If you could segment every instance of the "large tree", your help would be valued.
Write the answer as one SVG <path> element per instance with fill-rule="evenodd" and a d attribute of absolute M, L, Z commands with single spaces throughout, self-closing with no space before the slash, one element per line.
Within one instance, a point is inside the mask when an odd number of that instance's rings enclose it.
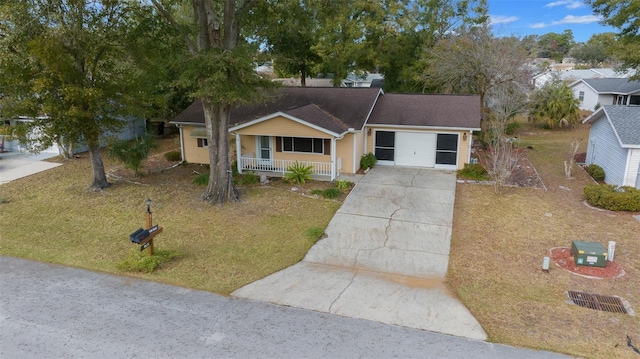
<path fill-rule="evenodd" d="M 482 115 L 486 116 L 485 110 L 488 100 L 488 96 L 493 89 L 501 89 L 510 88 L 519 91 L 527 86 L 530 75 L 527 52 L 520 44 L 519 39 L 512 37 L 496 38 L 491 33 L 491 29 L 487 26 L 478 26 L 460 30 L 442 39 L 426 54 L 427 70 L 419 75 L 419 81 L 423 82 L 425 87 L 435 88 L 442 92 L 467 93 L 480 94 Z"/>
<path fill-rule="evenodd" d="M 341 82 L 347 75 L 373 69 L 377 46 L 385 19 L 388 14 L 386 3 L 397 0 L 378 1 L 362 0 L 328 1 L 320 0 L 310 0 L 307 5 L 315 8 L 320 26 L 316 43 L 312 46 L 312 50 L 318 54 L 321 60 L 315 69 L 326 74 L 332 74 L 334 86 L 340 86 Z"/>
<path fill-rule="evenodd" d="M 604 63 L 613 61 L 612 52 L 616 45 L 615 34 L 612 33 L 593 34 L 590 39 L 585 43 L 581 43 L 574 46 L 568 54 L 575 59 L 578 64 L 586 64 L 593 68 L 603 65 Z"/>
<path fill-rule="evenodd" d="M 136 2 L 97 0 L 5 0 L 0 11 L 0 81 L 1 105 L 6 114 L 16 116 L 29 116 L 37 120 L 32 124 L 38 127 L 41 135 L 39 139 L 42 143 L 58 142 L 68 144 L 85 143 L 89 150 L 93 176 L 90 188 L 102 189 L 108 186 L 100 150 L 100 145 L 104 135 L 121 127 L 123 116 L 130 115 L 138 77 L 127 51 L 126 34 L 135 25 L 134 10 L 137 6 Z"/>
<path fill-rule="evenodd" d="M 640 77 L 640 46 L 640 3 L 636 0 L 587 0 L 586 3 L 592 6 L 595 13 L 603 16 L 603 23 L 607 24 L 619 29 L 618 38 L 618 44 L 615 48 L 614 52 L 617 58 L 624 63 L 626 67 L 636 70 L 636 77 Z"/>
<path fill-rule="evenodd" d="M 208 186 L 201 198 L 212 204 L 220 204 L 239 200 L 238 194 L 233 182 L 230 159 L 229 144 L 229 122 L 231 106 L 237 103 L 255 100 L 259 97 L 258 86 L 270 86 L 270 82 L 262 80 L 255 71 L 257 49 L 246 41 L 241 34 L 243 24 L 254 3 L 254 0 L 192 0 L 192 18 L 187 25 L 176 14 L 177 4 L 169 0 L 151 0 L 157 10 L 179 33 L 184 43 L 189 60 L 184 65 L 183 79 L 194 84 L 195 88 L 194 94 L 202 103 L 205 121 L 209 151 L 210 174 Z"/>
<path fill-rule="evenodd" d="M 276 73 L 286 76 L 293 75 L 300 77 L 301 86 L 306 86 L 306 78 L 313 74 L 313 68 L 321 61 L 320 57 L 313 48 L 317 43 L 320 29 L 320 25 L 316 8 L 311 6 L 303 0 L 268 0 L 257 3 L 256 10 L 251 13 L 250 21 L 257 27 L 256 39 L 264 44 L 264 49 L 273 59 Z"/>
<path fill-rule="evenodd" d="M 426 63 L 421 60 L 425 51 L 433 47 L 439 40 L 448 35 L 455 29 L 472 27 L 488 22 L 488 6 L 486 0 L 425 0 L 407 1 L 398 1 L 395 7 L 388 7 L 395 10 L 386 16 L 384 30 L 378 52 L 379 67 L 385 78 L 385 90 L 397 92 L 424 92 L 431 89 L 424 87 L 425 83 L 415 77 L 415 73 L 422 73 L 426 71 Z"/>
<path fill-rule="evenodd" d="M 572 30 L 567 29 L 560 34 L 551 32 L 538 37 L 538 57 L 550 58 L 558 62 L 561 62 L 575 44 L 575 42 Z"/>

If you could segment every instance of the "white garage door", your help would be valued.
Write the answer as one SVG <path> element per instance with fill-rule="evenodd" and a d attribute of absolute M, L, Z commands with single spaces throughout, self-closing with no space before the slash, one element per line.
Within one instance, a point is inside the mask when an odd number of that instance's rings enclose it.
<path fill-rule="evenodd" d="M 395 165 L 404 166 L 431 167 L 435 167 L 436 155 L 436 151 L 437 135 L 434 133 L 412 132 L 396 132 L 395 145 Z"/>

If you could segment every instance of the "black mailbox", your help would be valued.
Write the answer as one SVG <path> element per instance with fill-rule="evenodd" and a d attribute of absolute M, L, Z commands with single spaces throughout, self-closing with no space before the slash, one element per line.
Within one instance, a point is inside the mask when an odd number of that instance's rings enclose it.
<path fill-rule="evenodd" d="M 136 243 L 140 243 L 150 235 L 149 230 L 143 230 L 135 236 L 134 240 Z"/>
<path fill-rule="evenodd" d="M 131 242 L 138 243 L 141 241 L 137 239 L 137 236 L 143 232 L 144 230 L 143 228 L 139 228 L 134 232 L 130 234 L 130 238 Z"/>

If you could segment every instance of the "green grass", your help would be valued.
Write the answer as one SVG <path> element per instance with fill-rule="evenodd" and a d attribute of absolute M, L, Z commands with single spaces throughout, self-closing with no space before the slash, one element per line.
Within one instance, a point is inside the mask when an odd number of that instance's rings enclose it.
<path fill-rule="evenodd" d="M 91 169 L 87 155 L 82 158 L 65 161 L 63 166 L 0 186 L 0 192 L 4 201 L 0 206 L 0 254 L 112 273 L 119 273 L 172 284 L 226 294 L 242 286 L 300 261 L 313 243 L 308 238 L 308 228 L 325 228 L 341 203 L 308 197 L 285 189 L 259 186 L 248 186 L 241 189 L 241 202 L 229 204 L 223 207 L 207 205 L 199 199 L 203 188 L 193 183 L 194 171 L 202 172 L 202 167 L 197 165 L 180 166 L 130 181 L 118 181 L 101 193 L 86 189 L 91 179 Z M 126 271 L 117 267 L 140 247 L 130 242 L 128 235 L 145 224 L 145 198 L 152 198 L 153 223 L 163 227 L 163 232 L 153 239 L 156 252 L 168 251 L 178 255 L 163 264 L 152 273 Z M 105 160 L 106 168 L 117 166 L 112 161 Z"/>
<path fill-rule="evenodd" d="M 640 343 L 640 319 L 636 316 L 607 313 L 567 304 L 565 290 L 579 290 L 606 295 L 617 295 L 627 299 L 637 313 L 640 309 L 640 255 L 640 242 L 637 235 L 639 223 L 628 213 L 617 213 L 597 211 L 584 205 L 583 187 L 594 182 L 581 168 L 574 168 L 574 179 L 565 179 L 563 162 L 569 155 L 569 144 L 576 131 L 558 130 L 547 130 L 526 123 L 518 130 L 522 148 L 533 147 L 526 152 L 548 189 L 507 188 L 502 195 L 496 195 L 491 187 L 471 184 L 457 184 L 450 260 L 447 280 L 450 287 L 475 316 L 488 334 L 490 341 L 513 345 L 560 352 L 583 358 L 638 358 L 625 342 L 628 334 L 634 343 Z M 626 275 L 619 279 L 590 279 L 577 276 L 553 265 L 549 273 L 541 272 L 542 258 L 549 254 L 549 249 L 559 246 L 569 246 L 575 239 L 600 242 L 606 247 L 608 240 L 617 240 L 616 261 L 625 269 Z"/>

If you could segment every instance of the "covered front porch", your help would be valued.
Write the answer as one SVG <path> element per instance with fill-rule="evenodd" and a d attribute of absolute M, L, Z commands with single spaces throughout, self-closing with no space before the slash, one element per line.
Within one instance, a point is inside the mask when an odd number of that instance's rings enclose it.
<path fill-rule="evenodd" d="M 238 172 L 242 173 L 246 171 L 264 172 L 271 173 L 276 173 L 283 176 L 288 172 L 287 169 L 295 164 L 296 160 L 283 160 L 273 159 L 267 160 L 253 156 L 253 152 L 248 154 L 238 156 Z M 331 181 L 335 180 L 340 175 L 340 171 L 342 168 L 342 157 L 338 157 L 334 166 L 332 162 L 324 162 L 296 161 L 303 166 L 312 166 L 314 176 L 328 177 L 327 179 Z"/>
<path fill-rule="evenodd" d="M 242 173 L 246 171 L 254 171 L 257 173 L 272 174 L 276 174 L 279 176 L 284 176 L 290 166 L 294 165 L 296 161 L 294 160 L 275 160 L 266 161 L 260 158 L 245 156 L 240 156 L 238 162 L 238 172 Z M 328 162 L 320 162 L 298 161 L 298 163 L 304 166 L 309 166 L 310 164 L 313 168 L 313 177 L 316 178 L 329 180 L 333 181 L 337 177 L 341 175 L 341 158 L 337 158 L 336 169 L 334 172 L 333 169 L 332 163 Z"/>
<path fill-rule="evenodd" d="M 282 151 L 282 145 L 277 141 L 281 141 L 281 137 L 256 135 L 251 136 L 235 134 L 237 170 L 241 174 L 247 171 L 251 171 L 263 174 L 271 174 L 283 176 L 287 173 L 289 168 L 297 163 L 303 166 L 311 166 L 314 178 L 323 179 L 333 181 L 341 174 L 342 166 L 342 157 L 335 156 L 335 139 L 319 139 L 314 143 L 322 149 L 317 149 L 318 153 L 290 152 L 286 153 Z M 247 146 L 243 145 L 244 139 Z"/>

